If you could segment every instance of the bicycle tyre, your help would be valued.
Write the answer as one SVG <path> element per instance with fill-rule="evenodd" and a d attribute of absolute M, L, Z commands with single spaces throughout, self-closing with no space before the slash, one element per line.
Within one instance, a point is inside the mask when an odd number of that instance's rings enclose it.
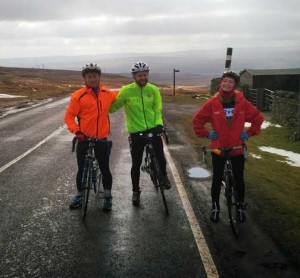
<path fill-rule="evenodd" d="M 92 161 L 89 161 L 87 164 L 88 167 L 85 168 L 85 181 L 83 191 L 83 198 L 82 213 L 82 217 L 84 221 L 86 216 L 88 204 L 89 198 L 89 194 L 90 190 L 92 187 L 92 182 L 93 168 Z"/>
<path fill-rule="evenodd" d="M 238 212 L 236 194 L 235 188 L 233 175 L 230 174 L 225 176 L 225 195 L 227 203 L 228 213 L 231 229 L 235 237 L 238 237 L 238 226 L 239 224 L 237 220 Z"/>
<path fill-rule="evenodd" d="M 158 186 L 158 181 L 157 177 L 155 173 L 153 162 L 151 160 L 150 165 L 150 174 L 151 180 L 156 190 L 158 190 L 159 184 Z"/>
<path fill-rule="evenodd" d="M 160 190 L 163 201 L 164 206 L 166 211 L 166 214 L 169 215 L 169 212 L 167 203 L 164 192 L 164 187 L 162 185 L 162 179 L 163 179 L 160 168 L 157 158 L 155 154 L 152 154 L 151 157 L 151 161 L 153 165 L 153 167 L 154 173 L 158 182 L 158 187 Z"/>

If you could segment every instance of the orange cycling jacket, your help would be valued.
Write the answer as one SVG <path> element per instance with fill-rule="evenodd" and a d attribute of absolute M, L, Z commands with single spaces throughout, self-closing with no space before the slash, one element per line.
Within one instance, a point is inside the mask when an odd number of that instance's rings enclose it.
<path fill-rule="evenodd" d="M 239 136 L 244 130 L 245 121 L 252 124 L 246 132 L 250 136 L 256 135 L 260 132 L 261 124 L 263 123 L 264 119 L 259 110 L 248 101 L 244 96 L 242 92 L 235 91 L 235 103 L 233 116 L 231 125 L 228 124 L 221 99 L 221 98 L 218 92 L 202 106 L 195 114 L 193 120 L 193 127 L 196 134 L 200 137 L 207 137 L 210 132 L 205 126 L 207 123 L 211 123 L 212 129 L 217 132 L 219 136 L 216 140 L 212 140 L 210 146 L 212 148 L 217 148 L 241 145 L 243 143 Z M 242 150 L 237 150 L 232 153 L 232 155 L 237 155 L 242 153 Z"/>
<path fill-rule="evenodd" d="M 85 135 L 89 137 L 95 137 L 99 139 L 102 139 L 106 137 L 110 134 L 110 126 L 109 115 L 108 115 L 111 103 L 115 101 L 118 92 L 114 92 L 103 86 L 99 84 L 99 90 L 97 96 L 93 93 L 91 88 L 85 87 L 79 90 L 75 91 L 72 95 L 68 106 L 66 110 L 64 119 L 67 126 L 70 131 L 75 134 L 77 131 L 81 131 Z M 77 118 L 78 123 L 74 120 Z"/>

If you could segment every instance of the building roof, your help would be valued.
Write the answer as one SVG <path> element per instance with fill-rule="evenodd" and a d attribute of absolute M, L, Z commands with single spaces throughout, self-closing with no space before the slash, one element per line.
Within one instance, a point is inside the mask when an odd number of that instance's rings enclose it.
<path fill-rule="evenodd" d="M 241 75 L 245 72 L 247 72 L 251 74 L 252 75 L 256 75 L 254 76 L 261 75 L 300 75 L 300 68 L 294 68 L 292 69 L 244 69 L 244 70 L 240 72 L 240 76 Z"/>

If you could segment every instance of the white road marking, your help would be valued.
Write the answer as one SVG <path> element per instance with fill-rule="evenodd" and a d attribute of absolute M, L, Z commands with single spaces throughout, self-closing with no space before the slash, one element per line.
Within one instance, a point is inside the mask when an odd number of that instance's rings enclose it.
<path fill-rule="evenodd" d="M 166 157 L 169 167 L 171 171 L 180 197 L 189 222 L 196 242 L 200 256 L 206 272 L 208 278 L 212 278 L 219 277 L 217 270 L 206 242 L 203 234 L 189 200 L 187 194 L 175 165 L 166 144 L 164 144 L 164 149 Z"/>
<path fill-rule="evenodd" d="M 0 168 L 0 173 L 1 173 L 12 165 L 14 164 L 26 156 L 39 147 L 53 137 L 57 135 L 62 132 L 65 128 L 65 126 L 61 126 L 63 127 L 60 127 L 48 136 L 33 147 L 28 150 L 24 153 L 13 160 L 6 164 Z"/>

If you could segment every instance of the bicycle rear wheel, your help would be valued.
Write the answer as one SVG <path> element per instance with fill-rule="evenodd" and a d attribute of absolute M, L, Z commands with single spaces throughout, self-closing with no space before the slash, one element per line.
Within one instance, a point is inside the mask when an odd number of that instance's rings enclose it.
<path fill-rule="evenodd" d="M 237 202 L 236 195 L 234 180 L 233 175 L 227 175 L 225 178 L 225 195 L 227 203 L 228 212 L 230 224 L 233 233 L 237 238 L 238 234 L 238 226 L 239 224 L 237 220 L 238 214 Z"/>
<path fill-rule="evenodd" d="M 84 175 L 85 181 L 84 179 L 83 196 L 82 215 L 84 221 L 86 216 L 88 204 L 89 198 L 89 194 L 90 190 L 92 187 L 92 182 L 93 182 L 92 178 L 93 172 L 93 168 L 92 161 L 90 161 L 87 163 L 87 167 L 85 167 L 85 171 Z"/>
<path fill-rule="evenodd" d="M 162 185 L 162 179 L 163 179 L 160 168 L 158 161 L 155 155 L 151 155 L 151 162 L 153 166 L 154 174 L 155 177 L 157 182 L 157 185 L 160 190 L 163 201 L 164 206 L 166 211 L 166 214 L 169 215 L 169 212 L 167 203 L 164 192 L 164 187 Z"/>

